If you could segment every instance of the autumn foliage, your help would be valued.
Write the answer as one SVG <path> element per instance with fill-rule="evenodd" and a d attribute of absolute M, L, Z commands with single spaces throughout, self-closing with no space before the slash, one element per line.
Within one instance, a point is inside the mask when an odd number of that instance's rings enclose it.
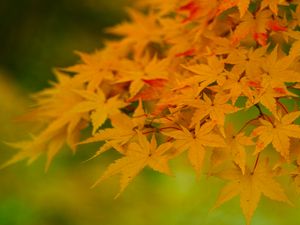
<path fill-rule="evenodd" d="M 177 157 L 187 157 L 197 176 L 202 175 L 215 176 L 228 181 L 221 191 L 215 205 L 217 207 L 236 196 L 240 196 L 240 204 L 248 225 L 262 195 L 270 199 L 292 204 L 285 193 L 285 188 L 276 177 L 281 176 L 291 179 L 297 189 L 300 185 L 300 127 L 296 121 L 300 116 L 299 106 L 300 90 L 300 1 L 276 0 L 188 0 L 141 0 L 136 2 L 135 9 L 127 9 L 130 19 L 106 31 L 121 38 L 114 41 L 107 41 L 104 48 L 91 53 L 75 52 L 81 58 L 78 64 L 65 68 L 59 68 L 55 70 L 57 81 L 49 88 L 34 95 L 36 106 L 24 119 L 40 120 L 42 129 L 33 136 L 32 140 L 9 144 L 20 150 L 3 167 L 24 159 L 33 161 L 42 154 L 47 154 L 46 170 L 60 149 L 66 144 L 75 152 L 77 145 L 101 141 L 103 144 L 93 157 L 97 157 L 106 151 L 118 151 L 121 157 L 111 163 L 95 185 L 114 175 L 120 175 L 120 194 L 133 179 L 146 167 L 168 175 L 172 173 L 168 165 L 169 161 Z M 245 121 L 236 123 L 231 119 L 246 114 L 250 111 L 254 112 L 252 117 Z M 92 127 L 90 137 L 83 140 L 80 133 L 89 126 Z"/>

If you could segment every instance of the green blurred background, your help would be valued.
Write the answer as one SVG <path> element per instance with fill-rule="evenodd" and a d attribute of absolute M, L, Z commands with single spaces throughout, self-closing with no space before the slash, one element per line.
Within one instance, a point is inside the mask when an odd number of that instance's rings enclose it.
<path fill-rule="evenodd" d="M 175 177 L 167 177 L 146 169 L 128 188 L 120 198 L 113 200 L 114 196 L 118 191 L 118 176 L 105 182 L 94 189 L 89 188 L 104 170 L 108 163 L 118 156 L 113 153 L 107 153 L 101 157 L 87 163 L 81 163 L 96 151 L 98 145 L 90 145 L 80 148 L 76 155 L 72 155 L 69 149 L 64 149 L 53 162 L 49 171 L 44 173 L 45 158 L 41 157 L 29 167 L 23 162 L 0 171 L 0 225 L 117 225 L 121 224 L 132 225 L 177 225 L 181 224 L 198 225 L 234 225 L 245 224 L 237 199 L 211 212 L 210 209 L 217 197 L 218 191 L 222 182 L 217 179 L 202 177 L 197 181 L 193 172 L 186 159 L 178 159 L 171 163 Z M 0 140 L 7 141 L 16 141 L 21 140 L 29 134 L 28 124 L 21 124 L 13 121 L 14 117 L 23 113 L 30 104 L 29 95 L 48 86 L 48 81 L 54 79 L 51 68 L 68 66 L 77 62 L 78 58 L 73 54 L 74 50 L 90 52 L 97 48 L 101 48 L 103 40 L 110 37 L 104 33 L 104 28 L 115 24 L 126 18 L 124 7 L 129 5 L 128 0 L 0 0 Z M 300 224 L 299 212 L 299 201 L 295 203 L 295 208 L 278 203 L 269 201 L 263 198 L 254 216 L 252 225 L 295 225 Z M 14 152 L 1 141 L 0 146 L 0 164 L 8 159 Z M 292 199 L 296 197 L 289 195 Z"/>

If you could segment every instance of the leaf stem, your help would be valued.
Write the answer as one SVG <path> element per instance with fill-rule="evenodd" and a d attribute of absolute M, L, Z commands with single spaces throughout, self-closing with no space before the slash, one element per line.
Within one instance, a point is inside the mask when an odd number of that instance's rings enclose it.
<path fill-rule="evenodd" d="M 273 124 L 272 119 L 271 121 L 270 117 L 263 113 L 261 107 L 257 104 L 255 104 L 255 106 L 258 110 L 260 115 L 261 116 L 266 120 L 267 120 L 271 123 Z"/>
<path fill-rule="evenodd" d="M 248 121 L 244 124 L 244 127 L 243 125 L 237 133 L 238 134 L 244 130 L 250 123 L 256 120 L 258 120 L 259 116 L 255 118 Z"/>
<path fill-rule="evenodd" d="M 254 166 L 251 173 L 253 175 L 255 171 L 255 170 L 257 167 L 259 160 L 260 157 L 260 153 L 258 153 Z"/>
<path fill-rule="evenodd" d="M 280 99 L 276 99 L 276 103 L 284 110 L 284 112 L 288 114 L 288 111 L 285 105 L 278 100 Z"/>

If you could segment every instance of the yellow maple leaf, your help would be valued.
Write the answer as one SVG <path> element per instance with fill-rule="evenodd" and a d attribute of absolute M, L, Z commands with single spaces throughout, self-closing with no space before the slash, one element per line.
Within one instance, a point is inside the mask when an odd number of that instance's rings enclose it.
<path fill-rule="evenodd" d="M 198 83 L 201 83 L 201 88 L 203 89 L 214 82 L 219 81 L 224 78 L 223 77 L 224 65 L 224 61 L 215 56 L 212 56 L 207 58 L 207 64 L 204 63 L 191 65 L 182 65 L 184 66 L 182 67 L 196 75 L 194 75 L 184 81 L 184 84 L 187 85 Z"/>
<path fill-rule="evenodd" d="M 138 137 L 138 143 L 134 142 L 129 144 L 127 151 L 125 156 L 117 160 L 113 163 L 109 165 L 107 169 L 100 178 L 93 186 L 97 185 L 104 180 L 114 175 L 121 174 L 120 183 L 120 190 L 116 197 L 118 197 L 124 190 L 134 177 L 136 177 L 141 170 L 148 166 L 153 169 L 159 172 L 169 175 L 171 174 L 168 164 L 168 157 L 165 156 L 165 153 L 172 147 L 171 143 L 167 142 L 158 146 L 154 135 L 153 135 L 150 143 L 147 139 L 146 136 L 139 132 Z"/>
<path fill-rule="evenodd" d="M 151 59 L 149 55 L 143 56 L 145 57 L 140 58 L 140 62 L 136 64 L 136 67 L 135 67 L 130 70 L 123 71 L 123 76 L 119 78 L 118 77 L 117 83 L 128 82 L 130 82 L 129 91 L 131 97 L 133 97 L 144 87 L 145 83 L 149 80 L 153 80 L 157 79 L 168 80 L 168 74 L 169 76 L 168 70 L 169 60 L 167 59 L 158 59 L 157 56 L 152 57 Z"/>
<path fill-rule="evenodd" d="M 37 157 L 43 153 L 47 153 L 47 160 L 45 170 L 47 170 L 53 158 L 65 143 L 67 143 L 74 153 L 76 149 L 76 144 L 79 140 L 79 134 L 86 124 L 83 119 L 84 115 L 80 113 L 72 111 L 74 105 L 82 101 L 82 98 L 75 93 L 74 90 L 82 90 L 82 84 L 75 79 L 62 72 L 55 70 L 55 74 L 57 77 L 58 82 L 52 84 L 52 87 L 44 90 L 34 95 L 37 105 L 30 113 L 24 116 L 24 119 L 29 120 L 41 120 L 46 123 L 46 127 L 43 128 L 42 131 L 22 146 L 21 144 L 11 145 L 20 150 L 13 157 L 3 164 L 3 167 L 10 165 L 18 161 L 28 158 L 29 162 L 33 162 Z"/>
<path fill-rule="evenodd" d="M 110 115 L 113 115 L 121 112 L 118 110 L 126 105 L 123 101 L 120 100 L 118 96 L 110 97 L 112 98 L 106 99 L 106 98 L 102 90 L 98 90 L 96 93 L 91 91 L 77 91 L 75 92 L 84 98 L 84 100 L 83 101 L 75 105 L 73 109 L 74 112 L 81 113 L 91 112 L 91 120 L 93 127 L 93 135 L 97 130 L 105 121 Z"/>
<path fill-rule="evenodd" d="M 227 170 L 222 172 L 216 175 L 224 179 L 229 180 L 229 183 L 222 189 L 216 202 L 214 208 L 218 207 L 229 200 L 238 195 L 240 195 L 240 205 L 248 225 L 249 225 L 254 212 L 260 200 L 262 194 L 271 199 L 274 200 L 291 204 L 284 192 L 280 184 L 274 179 L 274 175 L 273 171 L 269 167 L 267 161 L 259 163 L 253 172 L 247 166 L 244 175 L 238 167 L 231 170 Z"/>
<path fill-rule="evenodd" d="M 289 155 L 290 137 L 296 138 L 300 138 L 300 125 L 292 124 L 294 120 L 295 120 L 300 116 L 300 112 L 298 111 L 296 112 L 292 112 L 287 114 L 283 116 L 279 114 L 279 118 L 274 120 L 274 122 L 264 119 L 259 119 L 262 125 L 254 129 L 252 133 L 253 137 L 259 136 L 256 145 L 255 154 L 261 152 L 267 145 L 271 143 L 274 147 L 285 159 L 289 159 Z"/>
<path fill-rule="evenodd" d="M 257 12 L 255 16 L 250 13 L 251 12 L 246 12 L 244 16 L 241 19 L 241 21 L 237 26 L 233 33 L 231 38 L 233 43 L 238 43 L 249 35 L 250 35 L 254 38 L 255 33 L 256 34 L 265 34 L 266 32 L 267 26 L 267 22 L 271 20 L 271 17 L 272 13 L 268 10 L 264 10 Z M 259 43 L 264 45 L 267 43 Z"/>
<path fill-rule="evenodd" d="M 284 83 L 276 82 L 274 79 L 271 83 L 277 87 L 273 87 L 271 86 L 273 85 L 269 84 L 270 80 L 264 76 L 263 78 L 262 87 L 260 91 L 255 97 L 254 101 L 253 102 L 254 104 L 259 102 L 263 105 L 276 117 L 277 117 L 277 103 L 276 99 L 281 97 L 290 96 L 294 96 L 294 94 L 288 91 L 288 90 Z"/>
<path fill-rule="evenodd" d="M 133 114 L 132 118 L 122 113 L 115 114 L 110 116 L 110 118 L 113 128 L 108 128 L 98 131 L 94 136 L 87 139 L 79 144 L 84 144 L 103 141 L 106 141 L 106 143 L 100 147 L 100 149 L 89 159 L 92 159 L 98 156 L 112 147 L 121 153 L 124 153 L 122 146 L 126 144 L 131 140 L 135 138 L 138 132 L 141 132 L 144 127 L 146 115 L 143 108 L 141 100 L 138 106 Z M 144 129 L 144 132 L 147 132 L 147 129 Z"/>
<path fill-rule="evenodd" d="M 252 89 L 249 85 L 250 82 L 253 82 L 246 76 L 243 75 L 245 74 L 240 72 L 242 71 L 236 71 L 234 66 L 233 68 L 230 72 L 226 72 L 226 79 L 222 85 L 223 86 L 214 86 L 209 88 L 218 93 L 221 93 L 228 98 L 228 101 L 230 99 L 233 105 L 237 102 L 238 98 L 242 96 L 246 96 L 250 102 L 254 102 L 254 98 L 256 95 L 256 91 Z"/>
<path fill-rule="evenodd" d="M 219 125 L 224 125 L 226 115 L 237 111 L 239 109 L 228 103 L 229 98 L 227 96 L 221 95 L 216 95 L 213 101 L 205 94 L 203 94 L 203 100 L 195 101 L 193 102 L 195 103 L 190 105 L 196 108 L 196 109 L 194 114 L 191 120 L 191 127 L 195 126 L 200 121 L 208 115 L 209 115 L 211 120 L 216 122 Z"/>
<path fill-rule="evenodd" d="M 110 54 L 105 54 L 105 51 L 99 51 L 93 54 L 89 54 L 80 52 L 76 52 L 80 57 L 83 63 L 72 66 L 64 69 L 65 71 L 78 73 L 77 74 L 76 78 L 80 80 L 83 83 L 87 82 L 88 84 L 87 89 L 92 91 L 96 89 L 97 89 L 104 79 L 111 80 L 113 79 L 113 74 L 112 70 L 114 70 L 120 66 L 115 63 L 111 63 L 116 61 L 115 57 L 114 60 L 110 57 L 111 62 L 107 64 L 107 59 L 109 55 Z"/>
<path fill-rule="evenodd" d="M 224 140 L 221 136 L 211 131 L 215 128 L 215 123 L 208 122 L 201 126 L 201 128 L 199 124 L 195 127 L 195 132 L 190 131 L 184 127 L 181 127 L 182 130 L 171 131 L 167 132 L 162 132 L 167 136 L 174 138 L 175 141 L 173 142 L 174 146 L 177 150 L 176 155 L 180 154 L 184 151 L 188 150 L 188 157 L 191 164 L 194 168 L 198 176 L 200 175 L 200 171 L 202 167 L 205 156 L 205 146 L 210 147 L 226 147 Z"/>
<path fill-rule="evenodd" d="M 145 7 L 145 6 L 150 7 L 157 10 L 160 16 L 163 16 L 174 11 L 177 7 L 178 1 L 176 0 L 164 0 L 163 2 L 160 0 L 140 0 L 142 1 L 137 1 L 138 6 Z"/>
<path fill-rule="evenodd" d="M 14 143 L 7 143 L 7 145 L 13 148 L 18 149 L 19 149 L 19 152 L 17 153 L 7 161 L 3 164 L 2 163 L 1 168 L 4 168 L 19 161 L 23 160 L 28 158 L 28 162 L 26 163 L 30 164 L 40 155 L 41 151 L 41 149 L 45 149 L 45 144 L 43 143 L 37 142 L 35 136 L 34 138 L 33 136 L 31 141 L 22 141 Z"/>
<path fill-rule="evenodd" d="M 162 31 L 157 21 L 157 16 L 153 13 L 149 13 L 147 16 L 138 11 L 133 9 L 129 9 L 127 10 L 132 21 L 130 22 L 125 22 L 114 27 L 107 29 L 108 32 L 114 34 L 124 36 L 121 42 L 125 45 L 132 46 L 137 56 L 141 56 L 148 44 L 152 42 L 157 43 L 162 42 Z"/>
<path fill-rule="evenodd" d="M 261 9 L 265 9 L 263 8 L 269 7 L 272 12 L 276 15 L 278 14 L 278 6 L 281 5 L 286 5 L 288 4 L 286 0 L 263 0 L 261 3 Z"/>
<path fill-rule="evenodd" d="M 217 10 L 217 14 L 219 14 L 232 7 L 237 6 L 240 12 L 240 16 L 242 17 L 248 9 L 249 3 L 250 5 L 250 0 L 222 0 L 219 5 Z"/>
<path fill-rule="evenodd" d="M 300 73 L 292 68 L 293 61 L 294 59 L 294 55 L 283 56 L 279 58 L 278 55 L 278 49 L 276 46 L 271 53 L 263 58 L 261 66 L 262 73 L 256 75 L 259 79 L 257 83 L 257 88 L 259 91 L 255 97 L 254 104 L 259 102 L 263 104 L 274 116 L 277 116 L 277 109 L 276 98 L 288 96 L 295 96 L 295 94 L 289 91 L 286 85 L 287 82 L 300 82 Z"/>
<path fill-rule="evenodd" d="M 212 166 L 214 166 L 231 158 L 241 170 L 242 174 L 245 174 L 246 162 L 247 156 L 246 151 L 246 147 L 249 146 L 254 145 L 252 138 L 247 136 L 242 132 L 235 134 L 234 131 L 233 126 L 229 125 L 228 124 L 225 128 L 225 137 L 226 147 L 214 149 L 212 157 Z"/>
<path fill-rule="evenodd" d="M 278 45 L 269 55 L 265 57 L 265 60 L 263 60 L 262 68 L 266 77 L 269 78 L 269 82 L 272 86 L 274 88 L 276 87 L 278 83 L 282 84 L 286 82 L 300 82 L 300 73 L 291 69 L 291 66 L 293 62 L 294 56 L 284 56 L 280 58 L 278 58 Z"/>
<path fill-rule="evenodd" d="M 256 75 L 260 73 L 260 67 L 263 60 L 263 56 L 265 55 L 266 51 L 266 47 L 260 47 L 256 49 L 249 49 L 239 48 L 234 50 L 229 53 L 227 58 L 225 59 L 225 63 L 231 64 L 238 68 L 239 71 L 244 72 L 245 70 L 246 76 L 251 77 L 258 76 Z"/>

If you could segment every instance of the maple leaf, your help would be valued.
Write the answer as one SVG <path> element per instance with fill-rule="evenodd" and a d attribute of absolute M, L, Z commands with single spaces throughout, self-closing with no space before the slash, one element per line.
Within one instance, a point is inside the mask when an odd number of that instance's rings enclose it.
<path fill-rule="evenodd" d="M 108 99 L 106 99 L 104 94 L 102 90 L 98 90 L 97 93 L 90 91 L 76 91 L 77 94 L 81 96 L 86 99 L 74 106 L 73 111 L 79 113 L 92 112 L 90 117 L 92 122 L 93 128 L 93 135 L 97 130 L 105 121 L 110 115 L 116 114 L 120 112 L 119 109 L 125 106 L 126 105 L 123 101 L 119 100 L 118 96 L 115 96 Z"/>
<path fill-rule="evenodd" d="M 146 101 L 160 99 L 164 96 L 165 92 L 165 86 L 167 82 L 167 80 L 163 79 L 154 79 L 152 80 L 143 80 L 144 83 L 147 84 L 142 90 L 133 97 L 127 100 L 127 101 L 131 102 L 140 99 L 144 101 Z"/>
<path fill-rule="evenodd" d="M 217 164 L 226 160 L 231 157 L 232 159 L 241 170 L 242 174 L 245 174 L 246 162 L 247 157 L 246 152 L 246 146 L 249 146 L 254 145 L 252 138 L 247 136 L 242 132 L 235 134 L 234 131 L 233 126 L 227 125 L 225 128 L 225 137 L 226 147 L 221 148 L 217 148 L 213 153 L 212 160 L 212 165 Z M 213 155 L 216 154 L 215 156 Z"/>
<path fill-rule="evenodd" d="M 10 145 L 20 150 L 16 154 L 3 165 L 3 167 L 10 165 L 16 162 L 27 158 L 30 162 L 34 161 L 37 157 L 43 153 L 47 153 L 47 160 L 45 170 L 47 170 L 53 158 L 65 143 L 67 143 L 74 153 L 76 149 L 76 143 L 78 142 L 80 130 L 84 128 L 86 124 L 83 119 L 84 117 L 82 114 L 72 111 L 73 106 L 83 99 L 73 92 L 73 91 L 82 89 L 82 84 L 76 79 L 60 71 L 56 70 L 54 71 L 58 81 L 57 83 L 53 83 L 51 88 L 46 89 L 38 93 L 33 97 L 36 99 L 37 105 L 30 113 L 25 116 L 26 120 L 39 120 L 46 121 L 46 126 L 36 135 L 28 142 L 23 145 L 16 143 L 16 145 Z"/>
<path fill-rule="evenodd" d="M 144 15 L 138 11 L 133 9 L 127 9 L 128 13 L 132 21 L 130 22 L 125 22 L 121 24 L 111 28 L 107 29 L 108 32 L 114 34 L 118 35 L 125 36 L 122 41 L 125 45 L 132 46 L 137 56 L 141 56 L 148 44 L 152 42 L 157 43 L 162 42 L 161 35 L 161 30 L 159 25 L 157 22 L 157 18 L 155 14 L 151 13 L 147 15 Z"/>
<path fill-rule="evenodd" d="M 268 41 L 268 34 L 266 33 L 258 32 L 254 32 L 253 37 L 256 42 L 262 46 L 266 46 Z"/>
<path fill-rule="evenodd" d="M 276 84 L 276 86 L 277 87 L 273 87 L 269 84 L 269 78 L 267 78 L 268 80 L 267 82 L 264 76 L 264 80 L 261 86 L 259 95 L 258 93 L 253 103 L 255 104 L 259 102 L 263 105 L 276 117 L 277 117 L 277 98 L 284 97 L 288 95 L 290 96 L 294 96 L 294 94 L 288 91 L 288 90 L 284 84 L 278 82 L 277 84 L 273 81 L 273 84 Z"/>
<path fill-rule="evenodd" d="M 295 11 L 291 13 L 293 14 L 293 20 L 291 26 L 293 28 L 298 27 L 296 26 L 300 24 L 300 6 L 299 4 L 295 7 L 297 7 Z"/>
<path fill-rule="evenodd" d="M 112 71 L 109 71 L 107 63 L 103 60 L 108 56 L 104 54 L 103 55 L 104 51 L 100 51 L 93 54 L 88 54 L 80 52 L 76 52 L 80 57 L 83 63 L 82 64 L 78 64 L 64 69 L 66 71 L 73 72 L 77 73 L 77 78 L 81 80 L 82 82 L 86 82 L 89 84 L 88 85 L 87 89 L 92 91 L 96 89 L 97 89 L 104 79 L 111 80 L 113 79 L 113 75 Z M 114 67 L 117 68 L 119 67 Z"/>
<path fill-rule="evenodd" d="M 260 47 L 256 49 L 246 49 L 240 48 L 230 52 L 227 57 L 225 61 L 225 63 L 231 64 L 234 65 L 234 70 L 238 70 L 241 72 L 245 71 L 247 77 L 251 78 L 255 76 L 260 73 L 260 68 L 262 60 L 263 61 L 265 53 L 266 53 L 266 47 Z"/>
<path fill-rule="evenodd" d="M 231 7 L 237 6 L 240 12 L 240 16 L 242 17 L 248 9 L 249 3 L 250 5 L 250 0 L 223 0 L 219 5 L 217 11 L 217 15 L 220 14 L 228 9 L 233 8 Z"/>
<path fill-rule="evenodd" d="M 129 91 L 131 97 L 135 97 L 138 92 L 143 88 L 146 83 L 148 83 L 152 84 L 156 81 L 164 81 L 168 80 L 168 71 L 167 66 L 168 68 L 169 60 L 167 59 L 159 59 L 155 55 L 151 60 L 149 56 L 145 56 L 145 57 L 141 59 L 141 62 L 142 66 L 138 66 L 132 70 L 130 70 L 124 71 L 124 76 L 118 79 L 117 83 L 128 82 L 130 82 Z M 155 86 L 159 86 L 161 85 L 157 85 Z"/>
<path fill-rule="evenodd" d="M 262 194 L 271 199 L 274 200 L 291 204 L 284 192 L 280 184 L 274 179 L 274 175 L 273 171 L 269 167 L 267 161 L 259 163 L 253 172 L 247 166 L 244 175 L 238 167 L 231 170 L 224 171 L 216 175 L 224 179 L 229 180 L 229 183 L 222 189 L 216 202 L 214 208 L 218 207 L 229 200 L 238 195 L 240 195 L 240 205 L 248 225 L 249 225 L 254 212 L 260 200 Z"/>
<path fill-rule="evenodd" d="M 29 141 L 24 141 L 13 143 L 5 143 L 9 146 L 16 149 L 19 149 L 19 152 L 17 153 L 11 158 L 3 164 L 2 163 L 1 168 L 4 168 L 19 161 L 23 160 L 27 158 L 28 158 L 28 164 L 31 164 L 40 154 L 40 149 L 44 149 L 45 147 L 44 143 L 37 142 L 35 137 L 32 137 L 33 140 Z"/>
<path fill-rule="evenodd" d="M 154 135 L 149 143 L 145 135 L 138 133 L 138 143 L 130 143 L 126 152 L 125 156 L 117 160 L 113 163 L 109 165 L 107 169 L 100 178 L 93 186 L 97 185 L 104 180 L 114 175 L 121 174 L 120 183 L 120 190 L 116 197 L 118 197 L 124 190 L 134 177 L 136 177 L 141 170 L 148 166 L 154 170 L 169 175 L 171 174 L 168 164 L 168 159 L 164 154 L 172 147 L 171 143 L 167 142 L 158 146 Z"/>
<path fill-rule="evenodd" d="M 299 56 L 300 54 L 300 36 L 299 34 L 298 40 L 294 42 L 289 52 L 289 56 L 293 58 L 295 58 Z M 298 7 L 299 9 L 300 9 L 300 7 Z M 300 14 L 300 10 L 299 11 Z"/>
<path fill-rule="evenodd" d="M 177 83 L 179 84 L 175 84 L 175 87 L 169 95 L 169 96 L 166 97 L 166 99 L 161 99 L 165 102 L 164 103 L 160 102 L 157 103 L 159 104 L 172 105 L 176 105 L 179 107 L 184 107 L 185 105 L 189 105 L 194 103 L 196 98 L 197 100 L 199 97 L 199 95 L 203 89 L 197 85 L 185 85 L 185 80 L 182 82 Z"/>
<path fill-rule="evenodd" d="M 70 125 L 67 132 L 63 127 L 68 122 L 65 122 L 60 128 L 54 128 L 60 123 L 57 123 L 61 121 L 55 121 L 37 136 L 33 137 L 31 141 L 20 142 L 14 143 L 9 143 L 8 145 L 19 150 L 20 151 L 13 156 L 0 167 L 3 168 L 22 160 L 28 159 L 28 164 L 30 164 L 36 160 L 42 153 L 46 153 L 47 159 L 45 166 L 45 171 L 47 171 L 54 157 L 62 147 L 65 142 L 67 142 L 74 152 L 75 151 L 76 144 L 79 140 L 79 133 L 82 128 L 74 127 L 75 130 L 70 130 Z"/>
<path fill-rule="evenodd" d="M 164 0 L 163 2 L 160 0 L 141 0 L 143 1 L 138 1 L 138 6 L 145 7 L 150 7 L 157 10 L 159 16 L 164 16 L 168 14 L 169 13 L 174 12 L 177 7 L 177 1 L 171 0 Z"/>
<path fill-rule="evenodd" d="M 254 129 L 252 133 L 253 137 L 259 136 L 256 145 L 255 154 L 261 152 L 267 145 L 271 143 L 274 147 L 285 159 L 289 159 L 289 155 L 290 137 L 296 138 L 300 138 L 300 125 L 292 124 L 294 120 L 296 120 L 300 115 L 300 111 L 289 113 L 283 116 L 279 114 L 279 118 L 274 120 L 274 122 L 269 121 L 265 119 L 259 119 L 262 125 Z"/>
<path fill-rule="evenodd" d="M 216 56 L 212 56 L 207 59 L 207 64 L 201 63 L 203 64 L 187 65 L 183 65 L 183 68 L 195 74 L 195 75 L 188 79 L 184 81 L 184 85 L 188 85 L 196 83 L 201 83 L 201 88 L 203 89 L 207 87 L 209 85 L 213 83 L 222 79 L 222 73 L 224 70 L 224 63 L 223 61 L 218 59 Z"/>
<path fill-rule="evenodd" d="M 279 23 L 280 22 L 276 20 L 273 20 L 269 21 L 268 25 L 269 29 L 276 32 L 283 31 L 287 31 L 287 27 L 284 26 Z"/>
<path fill-rule="evenodd" d="M 57 82 L 52 82 L 51 87 L 46 89 L 33 95 L 33 98 L 36 102 L 36 106 L 27 118 L 28 119 L 35 119 L 40 118 L 44 120 L 55 119 L 60 117 L 66 113 L 69 113 L 75 104 L 81 101 L 82 99 L 81 97 L 74 93 L 74 90 L 83 90 L 83 84 L 77 79 L 68 75 L 65 73 L 58 70 L 54 70 L 54 73 L 57 79 Z"/>
<path fill-rule="evenodd" d="M 240 96 L 246 96 L 250 102 L 254 102 L 254 96 L 256 96 L 256 91 L 252 89 L 250 85 L 249 86 L 249 82 L 252 82 L 249 78 L 239 71 L 237 71 L 233 68 L 230 72 L 226 72 L 226 79 L 220 88 L 220 86 L 214 86 L 210 87 L 210 89 L 217 93 L 225 92 L 224 93 L 224 99 L 226 95 L 229 101 L 230 98 L 233 106 L 237 101 Z"/>
<path fill-rule="evenodd" d="M 245 14 L 248 9 L 250 2 L 250 0 L 239 0 L 237 6 L 240 12 L 240 15 L 241 17 Z"/>
<path fill-rule="evenodd" d="M 185 127 L 181 127 L 181 131 L 177 131 L 161 132 L 165 135 L 174 138 L 175 141 L 172 143 L 177 150 L 176 155 L 181 154 L 183 151 L 188 150 L 188 157 L 191 164 L 194 168 L 198 176 L 200 175 L 200 171 L 202 167 L 205 156 L 205 146 L 212 147 L 225 147 L 225 142 L 221 136 L 212 132 L 216 123 L 208 122 L 200 127 L 199 123 L 195 128 L 195 133 L 191 132 L 187 129 Z"/>
<path fill-rule="evenodd" d="M 103 141 L 106 141 L 106 143 L 100 147 L 100 149 L 89 159 L 92 159 L 98 156 L 112 147 L 114 147 L 118 152 L 124 153 L 122 146 L 126 144 L 131 140 L 135 138 L 138 132 L 141 132 L 144 127 L 145 123 L 146 115 L 143 108 L 141 100 L 138 106 L 132 116 L 132 118 L 123 113 L 114 114 L 109 117 L 114 128 L 108 128 L 98 131 L 94 136 L 87 139 L 81 142 L 80 144 L 84 144 Z M 143 131 L 147 132 L 147 128 Z"/>
<path fill-rule="evenodd" d="M 180 5 L 180 6 L 177 11 L 181 16 L 181 12 L 183 14 L 184 18 L 181 22 L 183 24 L 191 22 L 203 23 L 204 26 L 208 24 L 209 20 L 213 20 L 216 15 L 216 8 L 218 5 L 218 1 L 216 0 L 190 0 L 192 1 L 188 1 L 186 4 Z"/>
<path fill-rule="evenodd" d="M 262 64 L 262 68 L 264 72 L 270 79 L 270 84 L 275 88 L 277 83 L 292 82 L 299 82 L 300 80 L 300 73 L 291 69 L 290 68 L 292 63 L 293 57 L 287 56 L 282 57 L 278 59 L 278 45 L 269 55 L 265 57 L 264 63 Z M 284 76 L 281 75 L 284 74 Z"/>
<path fill-rule="evenodd" d="M 184 23 L 190 21 L 191 21 L 199 16 L 199 12 L 201 9 L 200 5 L 195 1 L 192 1 L 188 2 L 188 3 L 184 5 L 179 8 L 179 11 L 187 11 L 189 15 L 182 21 Z"/>
<path fill-rule="evenodd" d="M 195 101 L 194 104 L 189 104 L 192 106 L 196 108 L 196 109 L 191 121 L 191 127 L 194 126 L 206 116 L 209 115 L 211 120 L 214 121 L 219 125 L 224 125 L 225 119 L 226 114 L 232 113 L 237 111 L 239 109 L 235 107 L 228 103 L 228 97 L 223 95 L 216 95 L 213 101 L 205 94 L 203 94 L 203 100 Z"/>
<path fill-rule="evenodd" d="M 290 68 L 293 60 L 293 56 L 285 56 L 278 59 L 277 53 L 278 51 L 277 46 L 263 61 L 262 68 L 263 72 L 262 77 L 262 87 L 264 87 L 257 99 L 259 101 L 271 111 L 276 116 L 276 107 L 275 98 L 277 97 L 290 96 L 295 95 L 289 91 L 286 87 L 285 82 L 300 82 L 300 73 Z M 281 75 L 284 74 L 284 76 Z"/>
<path fill-rule="evenodd" d="M 246 12 L 244 16 L 241 19 L 241 21 L 237 26 L 233 33 L 231 38 L 233 43 L 238 43 L 249 35 L 256 37 L 256 40 L 261 40 L 258 38 L 262 38 L 259 36 L 263 36 L 266 35 L 268 25 L 268 21 L 272 20 L 270 19 L 272 14 L 270 11 L 266 10 L 262 10 L 262 11 L 257 12 L 255 16 L 250 13 L 251 12 Z M 261 43 L 260 44 L 264 45 L 267 43 Z"/>
<path fill-rule="evenodd" d="M 272 12 L 276 15 L 278 14 L 278 5 L 287 5 L 287 1 L 283 0 L 263 0 L 261 3 L 261 9 L 263 9 L 267 7 L 269 7 Z"/>

